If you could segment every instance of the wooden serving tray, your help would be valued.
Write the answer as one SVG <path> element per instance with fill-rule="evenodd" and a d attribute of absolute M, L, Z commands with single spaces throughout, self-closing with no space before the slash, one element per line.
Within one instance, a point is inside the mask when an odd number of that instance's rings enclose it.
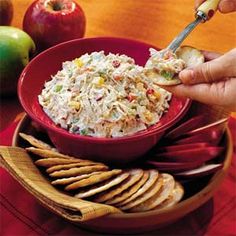
<path fill-rule="evenodd" d="M 138 233 L 150 231 L 167 225 L 179 219 L 202 205 L 210 199 L 219 187 L 225 176 L 230 165 L 233 151 L 233 145 L 229 130 L 227 127 L 225 132 L 222 145 L 225 147 L 225 151 L 222 157 L 223 168 L 212 175 L 199 179 L 202 181 L 194 181 L 189 183 L 189 187 L 194 185 L 194 188 L 188 188 L 188 183 L 185 197 L 181 202 L 174 206 L 163 210 L 155 210 L 142 213 L 114 213 L 94 219 L 82 222 L 74 221 L 77 224 L 83 228 L 89 229 L 97 232 L 125 234 Z M 38 132 L 32 124 L 32 122 L 29 117 L 25 116 L 21 121 L 15 131 L 12 146 L 24 147 L 24 143 L 19 136 L 19 132 L 23 132 L 34 135 Z M 54 207 L 47 202 L 43 202 L 42 199 L 38 199 L 46 208 L 68 220 L 73 221 L 73 219 L 67 217 L 54 209 Z M 47 137 L 44 133 L 42 138 L 47 139 Z"/>

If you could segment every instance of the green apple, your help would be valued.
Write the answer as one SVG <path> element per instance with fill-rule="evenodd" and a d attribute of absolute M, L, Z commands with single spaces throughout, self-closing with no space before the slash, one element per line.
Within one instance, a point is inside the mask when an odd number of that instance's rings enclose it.
<path fill-rule="evenodd" d="M 35 52 L 35 45 L 33 41 L 29 35 L 23 31 L 17 28 L 9 26 L 0 26 L 0 36 L 1 34 L 0 41 L 0 95 L 3 96 L 9 95 L 16 94 L 17 89 L 17 82 L 20 74 L 29 61 L 30 56 Z"/>

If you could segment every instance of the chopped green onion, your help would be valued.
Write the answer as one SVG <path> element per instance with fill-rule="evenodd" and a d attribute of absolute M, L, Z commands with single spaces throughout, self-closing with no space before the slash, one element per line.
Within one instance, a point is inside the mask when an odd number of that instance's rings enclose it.
<path fill-rule="evenodd" d="M 168 80 L 171 80 L 173 78 L 174 74 L 173 72 L 163 71 L 160 73 L 161 75 L 162 76 Z"/>
<path fill-rule="evenodd" d="M 102 71 L 100 71 L 98 72 L 99 76 L 107 78 L 106 77 L 106 73 Z"/>
<path fill-rule="evenodd" d="M 55 92 L 60 92 L 62 90 L 63 86 L 61 85 L 57 85 L 55 88 Z"/>
<path fill-rule="evenodd" d="M 88 130 L 87 129 L 84 129 L 80 130 L 80 135 L 84 135 L 84 136 L 88 135 Z"/>

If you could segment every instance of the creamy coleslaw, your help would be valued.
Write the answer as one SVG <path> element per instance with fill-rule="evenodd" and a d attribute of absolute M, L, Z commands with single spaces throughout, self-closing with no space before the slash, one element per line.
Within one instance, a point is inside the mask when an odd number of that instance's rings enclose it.
<path fill-rule="evenodd" d="M 83 55 L 71 61 L 63 62 L 62 69 L 55 74 L 50 81 L 46 82 L 41 94 L 38 96 L 39 102 L 48 116 L 58 125 L 72 133 L 97 137 L 121 137 L 135 133 L 144 130 L 158 122 L 163 114 L 168 110 L 171 94 L 153 83 L 152 80 L 148 79 L 144 72 L 144 67 L 135 64 L 133 59 L 125 55 L 111 54 L 106 55 L 103 51 Z"/>
<path fill-rule="evenodd" d="M 168 81 L 169 79 L 169 81 L 178 76 L 179 72 L 183 70 L 186 66 L 186 65 L 185 61 L 177 57 L 177 55 L 170 50 L 163 49 L 162 51 L 158 51 L 152 48 L 150 50 L 150 57 L 145 66 L 145 72 L 148 77 L 158 81 L 158 79 L 162 78 Z"/>

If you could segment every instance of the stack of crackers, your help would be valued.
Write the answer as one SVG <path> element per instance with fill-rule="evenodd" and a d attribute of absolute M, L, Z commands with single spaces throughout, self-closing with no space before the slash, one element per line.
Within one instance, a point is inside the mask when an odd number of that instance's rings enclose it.
<path fill-rule="evenodd" d="M 165 173 L 159 173 L 159 171 L 155 169 L 150 169 L 144 170 L 140 168 L 120 169 L 111 169 L 106 165 L 102 163 L 77 158 L 59 153 L 55 148 L 48 144 L 29 135 L 20 132 L 21 137 L 30 143 L 34 147 L 28 147 L 25 149 L 36 157 L 35 164 L 44 169 L 52 185 L 56 186 L 60 189 L 62 189 L 67 193 L 77 198 L 84 199 L 91 201 L 110 205 L 114 206 L 125 212 L 142 212 L 157 209 L 161 209 L 172 206 L 179 202 L 182 198 L 184 194 L 184 190 L 181 184 L 175 180 L 172 175 Z"/>

